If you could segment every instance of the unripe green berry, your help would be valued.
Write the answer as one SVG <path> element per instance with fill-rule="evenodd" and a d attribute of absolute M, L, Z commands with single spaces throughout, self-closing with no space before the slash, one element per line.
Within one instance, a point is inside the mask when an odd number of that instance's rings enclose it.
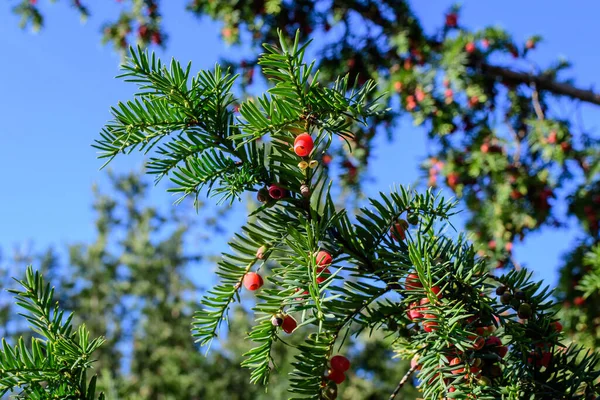
<path fill-rule="evenodd" d="M 413 225 L 417 225 L 419 222 L 419 217 L 418 213 L 414 212 L 412 212 L 407 215 L 407 220 L 409 224 Z"/>
<path fill-rule="evenodd" d="M 518 313 L 517 313 L 519 318 L 523 319 L 527 319 L 531 317 L 532 315 L 532 310 L 531 306 L 527 303 L 524 303 L 519 306 Z"/>
<path fill-rule="evenodd" d="M 510 292 L 506 292 L 501 296 L 501 300 L 502 304 L 507 305 L 512 301 L 513 297 L 511 293 Z"/>

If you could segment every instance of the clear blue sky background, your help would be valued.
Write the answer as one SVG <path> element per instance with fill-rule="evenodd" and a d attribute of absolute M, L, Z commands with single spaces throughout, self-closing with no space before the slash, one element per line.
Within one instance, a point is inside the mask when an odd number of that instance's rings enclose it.
<path fill-rule="evenodd" d="M 133 88 L 114 78 L 118 71 L 119 56 L 99 43 L 99 27 L 107 15 L 115 15 L 119 4 L 109 1 L 91 3 L 92 18 L 85 25 L 81 24 L 71 8 L 62 2 L 51 6 L 47 0 L 40 2 L 47 17 L 46 27 L 40 35 L 19 30 L 17 18 L 11 14 L 7 2 L 0 4 L 0 246 L 7 253 L 16 245 L 32 241 L 36 249 L 54 246 L 59 249 L 75 241 L 91 241 L 94 236 L 91 184 L 107 182 L 94 150 L 90 145 L 109 116 L 109 106 L 130 97 Z M 575 64 L 573 74 L 579 85 L 591 85 L 598 81 L 600 55 L 597 40 L 600 36 L 600 1 L 582 0 L 567 3 L 556 0 L 545 0 L 486 2 L 478 0 L 467 0 L 460 21 L 474 28 L 495 24 L 503 25 L 519 39 L 525 40 L 531 34 L 541 34 L 546 40 L 534 57 L 542 66 L 560 56 L 565 56 Z M 239 49 L 225 47 L 218 38 L 219 24 L 206 20 L 199 20 L 184 11 L 184 1 L 171 1 L 164 7 L 164 21 L 170 36 L 168 49 L 160 54 L 166 58 L 172 56 L 184 62 L 193 61 L 195 69 L 212 67 L 219 57 L 239 54 Z M 424 133 L 406 121 L 398 129 L 396 141 L 390 146 L 382 140 L 376 145 L 372 176 L 375 180 L 367 186 L 370 193 L 388 189 L 392 183 L 413 183 L 417 175 L 417 163 L 424 154 Z M 567 230 L 546 230 L 515 246 L 516 258 L 535 270 L 538 277 L 554 283 L 560 255 L 573 241 L 578 232 L 574 224 Z M 428 27 L 440 23 L 443 13 L 452 2 L 439 0 L 425 1 L 414 0 L 413 5 Z M 117 159 L 112 169 L 125 172 L 140 166 L 143 156 L 131 156 Z M 149 201 L 160 207 L 168 207 L 174 199 L 160 187 L 153 190 Z M 583 107 L 585 126 L 592 129 L 600 124 L 600 109 Z M 243 216 L 241 207 L 233 216 Z M 565 107 L 566 116 L 572 110 Z"/>

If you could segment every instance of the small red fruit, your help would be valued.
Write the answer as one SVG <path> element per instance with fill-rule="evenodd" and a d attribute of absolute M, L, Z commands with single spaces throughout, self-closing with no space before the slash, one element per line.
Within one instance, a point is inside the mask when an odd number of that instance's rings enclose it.
<path fill-rule="evenodd" d="M 465 49 L 467 53 L 471 53 L 475 52 L 476 48 L 476 45 L 472 42 L 470 42 L 466 44 Z"/>
<path fill-rule="evenodd" d="M 444 296 L 443 295 L 441 291 L 441 288 L 438 286 L 433 286 L 431 289 L 432 292 L 436 295 L 438 299 L 440 299 Z"/>
<path fill-rule="evenodd" d="M 450 362 L 450 366 L 456 366 L 462 364 L 462 363 L 461 359 L 457 358 L 453 358 Z M 465 369 L 463 368 L 456 368 L 451 371 L 451 373 L 455 375 L 460 374 L 465 372 Z"/>
<path fill-rule="evenodd" d="M 547 142 L 550 144 L 555 144 L 557 141 L 557 132 L 555 131 L 551 131 L 548 137 Z"/>
<path fill-rule="evenodd" d="M 317 271 L 319 274 L 319 275 L 316 279 L 317 283 L 319 283 L 319 284 L 323 282 L 327 279 L 330 274 L 330 270 L 328 268 L 324 267 L 320 268 L 318 268 Z"/>
<path fill-rule="evenodd" d="M 505 250 L 510 253 L 511 251 L 512 253 L 513 247 L 513 243 L 511 242 L 507 242 L 505 245 Z"/>
<path fill-rule="evenodd" d="M 555 331 L 560 333 L 561 331 L 562 333 L 563 328 L 562 324 L 558 321 L 556 321 L 552 323 L 552 327 L 553 326 Z"/>
<path fill-rule="evenodd" d="M 422 89 L 418 88 L 415 91 L 415 97 L 417 102 L 422 102 L 425 98 L 426 94 L 425 93 Z"/>
<path fill-rule="evenodd" d="M 331 369 L 343 372 L 347 371 L 350 367 L 350 362 L 346 357 L 339 355 L 335 355 L 337 356 L 332 357 L 330 361 Z"/>
<path fill-rule="evenodd" d="M 258 274 L 253 272 L 249 272 L 244 276 L 243 281 L 244 287 L 249 290 L 252 291 L 258 290 L 263 284 L 263 280 L 261 276 Z"/>
<path fill-rule="evenodd" d="M 298 156 L 303 157 L 308 156 L 314 147 L 314 143 L 312 137 L 307 133 L 302 133 L 295 138 L 294 145 L 294 151 Z"/>
<path fill-rule="evenodd" d="M 413 320 L 413 321 L 417 319 L 423 318 L 423 314 L 421 313 L 417 303 L 413 302 L 414 303 L 411 303 L 408 311 L 408 315 L 409 319 Z"/>
<path fill-rule="evenodd" d="M 402 241 L 406 239 L 406 233 L 405 233 L 408 228 L 408 222 L 402 219 L 397 221 L 397 222 L 393 224 L 390 230 L 390 234 L 392 238 L 393 239 L 397 241 Z"/>
<path fill-rule="evenodd" d="M 451 173 L 447 175 L 447 182 L 448 186 L 452 189 L 455 189 L 460 180 L 460 178 L 458 174 L 454 172 Z"/>
<path fill-rule="evenodd" d="M 481 43 L 483 48 L 488 50 L 490 43 L 489 39 L 483 39 Z"/>
<path fill-rule="evenodd" d="M 330 381 L 331 380 L 337 384 L 340 384 L 344 382 L 346 378 L 345 374 L 341 371 L 339 371 L 334 369 L 330 369 L 328 372 L 327 377 Z"/>
<path fill-rule="evenodd" d="M 446 25 L 447 27 L 452 28 L 456 27 L 458 23 L 458 15 L 455 13 L 450 13 L 446 15 Z"/>
<path fill-rule="evenodd" d="M 438 323 L 434 320 L 438 317 L 432 314 L 426 314 L 422 317 L 427 320 L 423 322 L 423 329 L 427 332 L 432 332 L 436 330 L 437 330 Z"/>
<path fill-rule="evenodd" d="M 332 256 L 329 253 L 325 251 L 319 251 L 316 256 L 316 264 L 319 266 L 326 266 L 331 264 L 333 260 Z"/>
<path fill-rule="evenodd" d="M 423 286 L 417 274 L 411 273 L 406 277 L 405 282 L 405 290 L 418 290 L 423 287 Z"/>
<path fill-rule="evenodd" d="M 283 321 L 282 327 L 283 331 L 289 334 L 290 334 L 296 329 L 297 325 L 297 323 L 295 319 L 289 315 L 286 315 Z"/>
<path fill-rule="evenodd" d="M 286 192 L 283 188 L 276 184 L 273 184 L 269 186 L 268 191 L 270 197 L 276 200 L 281 199 L 285 197 Z"/>
<path fill-rule="evenodd" d="M 574 305 L 579 306 L 583 306 L 585 303 L 585 299 L 581 296 L 577 296 L 573 301 Z"/>
<path fill-rule="evenodd" d="M 526 41 L 525 47 L 529 50 L 534 49 L 536 44 L 535 45 L 535 41 L 531 39 L 530 39 Z"/>
<path fill-rule="evenodd" d="M 479 336 L 474 340 L 473 347 L 474 350 L 479 350 L 483 348 L 485 344 L 485 340 L 483 337 Z"/>
<path fill-rule="evenodd" d="M 395 82 L 394 83 L 394 90 L 399 93 L 402 91 L 403 85 L 401 81 L 397 81 Z"/>

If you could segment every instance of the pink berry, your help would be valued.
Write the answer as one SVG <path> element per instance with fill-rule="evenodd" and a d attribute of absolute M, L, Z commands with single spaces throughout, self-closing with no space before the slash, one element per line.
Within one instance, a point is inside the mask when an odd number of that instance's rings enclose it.
<path fill-rule="evenodd" d="M 258 290 L 263 284 L 263 280 L 261 276 L 258 274 L 253 272 L 249 272 L 244 276 L 243 281 L 244 287 L 249 290 L 252 291 Z"/>

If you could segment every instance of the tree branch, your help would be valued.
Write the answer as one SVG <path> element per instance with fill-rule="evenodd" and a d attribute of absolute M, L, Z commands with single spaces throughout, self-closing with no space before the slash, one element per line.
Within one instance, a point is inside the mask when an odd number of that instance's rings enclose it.
<path fill-rule="evenodd" d="M 390 395 L 389 400 L 394 400 L 401 389 L 408 380 L 412 374 L 413 374 L 417 367 L 416 363 L 415 365 L 410 368 L 400 381 L 398 385 L 392 394 Z"/>
<path fill-rule="evenodd" d="M 504 82 L 518 84 L 534 84 L 538 90 L 544 90 L 560 96 L 565 96 L 580 100 L 591 104 L 600 105 L 600 94 L 590 90 L 581 89 L 569 84 L 557 81 L 551 76 L 546 74 L 536 75 L 512 70 L 507 68 L 484 63 L 480 66 L 483 73 L 496 77 L 501 78 Z"/>

